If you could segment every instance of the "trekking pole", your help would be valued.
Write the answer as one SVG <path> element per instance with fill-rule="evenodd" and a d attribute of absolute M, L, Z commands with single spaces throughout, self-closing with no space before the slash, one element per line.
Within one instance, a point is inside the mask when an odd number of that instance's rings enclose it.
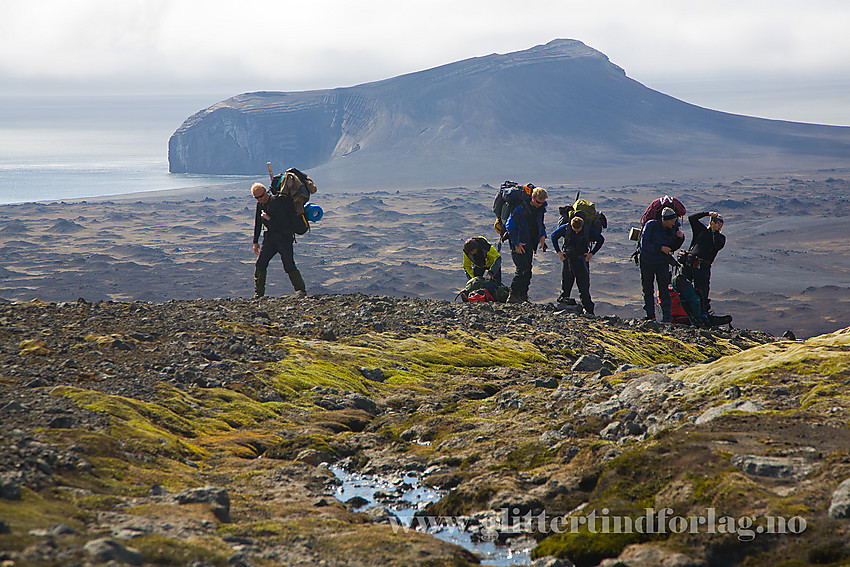
<path fill-rule="evenodd" d="M 270 177 L 270 181 L 272 181 L 274 180 L 274 176 L 271 162 L 267 162 L 268 172 Z"/>

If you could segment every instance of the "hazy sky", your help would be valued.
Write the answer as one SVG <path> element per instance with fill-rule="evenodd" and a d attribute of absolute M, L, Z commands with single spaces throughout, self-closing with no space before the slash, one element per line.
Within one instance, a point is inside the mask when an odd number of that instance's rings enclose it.
<path fill-rule="evenodd" d="M 780 119 L 850 125 L 850 0 L 715 0 L 699 3 L 686 0 L 371 0 L 237 0 L 0 0 L 0 94 L 66 91 L 80 92 L 213 93 L 222 97 L 253 90 L 302 90 L 331 88 L 378 80 L 471 57 L 521 50 L 559 38 L 577 39 L 605 54 L 633 78 L 653 88 L 694 103 L 721 110 Z"/>

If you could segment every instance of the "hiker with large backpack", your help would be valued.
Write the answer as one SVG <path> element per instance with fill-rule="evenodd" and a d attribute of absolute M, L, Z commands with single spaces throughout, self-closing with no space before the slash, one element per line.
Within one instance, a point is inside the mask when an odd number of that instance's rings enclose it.
<path fill-rule="evenodd" d="M 573 280 L 578 288 L 582 305 L 585 312 L 590 315 L 594 315 L 594 304 L 591 299 L 590 292 L 590 284 L 589 263 L 592 257 L 597 253 L 604 243 L 604 238 L 597 229 L 587 226 L 582 216 L 574 215 L 568 224 L 560 226 L 551 236 L 554 249 L 563 263 L 562 274 L 562 287 L 567 282 L 571 290 Z M 559 241 L 563 237 L 563 251 L 559 245 Z M 591 249 L 591 242 L 594 243 Z"/>
<path fill-rule="evenodd" d="M 647 222 L 642 231 L 639 244 L 638 255 L 646 320 L 656 320 L 655 309 L 654 286 L 657 282 L 662 312 L 662 322 L 668 323 L 672 322 L 671 300 L 668 286 L 671 282 L 672 275 L 670 269 L 671 264 L 677 264 L 673 254 L 684 243 L 684 235 L 679 227 L 676 211 L 666 206 L 661 213 L 661 220 L 652 219 Z"/>
<path fill-rule="evenodd" d="M 662 221 L 662 211 L 666 208 L 670 208 L 675 212 L 678 219 L 682 219 L 686 214 L 686 208 L 677 198 L 666 195 L 652 201 L 645 210 L 641 218 L 641 229 L 633 228 L 630 230 L 629 239 L 636 242 L 635 249 L 631 256 L 637 266 L 639 262 L 638 258 L 640 246 L 640 238 L 643 228 L 651 220 Z"/>
<path fill-rule="evenodd" d="M 296 234 L 304 234 L 309 228 L 305 206 L 311 194 L 316 192 L 315 184 L 304 174 L 292 168 L 282 175 L 274 176 L 269 163 L 269 173 L 271 178 L 270 191 L 261 183 L 254 183 L 250 189 L 257 202 L 255 216 L 253 240 L 253 249 L 257 258 L 254 272 L 255 298 L 264 297 L 268 264 L 276 254 L 280 254 L 284 269 L 290 280 L 297 295 L 304 295 L 306 291 L 305 282 L 294 261 L 294 243 Z M 264 228 L 262 247 L 259 243 L 259 236 Z"/>
<path fill-rule="evenodd" d="M 601 236 L 603 229 L 607 228 L 607 219 L 604 213 L 597 212 L 595 203 L 580 198 L 580 190 L 573 204 L 559 207 L 558 228 L 569 226 L 572 219 L 577 216 L 582 219 L 585 234 L 594 229 Z M 566 262 L 562 268 L 561 291 L 556 301 L 560 304 L 575 305 L 575 301 L 570 296 L 576 278 Z M 564 234 L 569 236 L 569 231 L 565 227 Z M 589 262 L 586 266 L 589 278 Z M 600 240 L 600 246 L 604 240 Z"/>
<path fill-rule="evenodd" d="M 516 272 L 510 287 L 509 303 L 519 303 L 528 301 L 528 292 L 532 276 L 532 264 L 533 254 L 540 248 L 545 251 L 546 247 L 546 233 L 544 219 L 548 194 L 545 189 L 536 186 L 532 191 L 529 199 L 521 201 L 510 213 L 504 226 L 511 249 L 511 255 L 516 268 Z"/>
<path fill-rule="evenodd" d="M 711 313 L 709 295 L 711 266 L 720 250 L 725 246 L 726 238 L 721 232 L 724 222 L 722 216 L 713 211 L 705 211 L 693 214 L 688 217 L 692 232 L 692 241 L 688 250 L 679 252 L 679 260 L 682 265 L 682 274 L 691 281 L 702 303 L 702 310 L 706 313 Z M 699 220 L 706 217 L 710 217 L 708 228 Z"/>

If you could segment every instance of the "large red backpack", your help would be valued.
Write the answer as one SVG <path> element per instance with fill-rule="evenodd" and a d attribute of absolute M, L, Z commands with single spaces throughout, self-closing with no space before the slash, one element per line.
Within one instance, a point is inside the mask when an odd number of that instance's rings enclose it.
<path fill-rule="evenodd" d="M 678 217 L 684 217 L 686 214 L 686 208 L 678 199 L 666 195 L 651 202 L 641 218 L 641 228 L 650 220 L 661 220 L 661 211 L 666 207 L 672 208 L 676 213 Z"/>

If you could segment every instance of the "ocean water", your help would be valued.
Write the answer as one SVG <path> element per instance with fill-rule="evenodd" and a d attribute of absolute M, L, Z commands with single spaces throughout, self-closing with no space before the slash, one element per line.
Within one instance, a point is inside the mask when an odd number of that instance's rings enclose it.
<path fill-rule="evenodd" d="M 131 193 L 212 185 L 241 181 L 250 182 L 254 176 L 224 176 L 173 174 L 168 173 L 167 145 L 169 137 L 189 115 L 225 98 L 229 95 L 191 96 L 59 96 L 7 96 L 0 96 L 0 204 L 86 198 Z"/>

